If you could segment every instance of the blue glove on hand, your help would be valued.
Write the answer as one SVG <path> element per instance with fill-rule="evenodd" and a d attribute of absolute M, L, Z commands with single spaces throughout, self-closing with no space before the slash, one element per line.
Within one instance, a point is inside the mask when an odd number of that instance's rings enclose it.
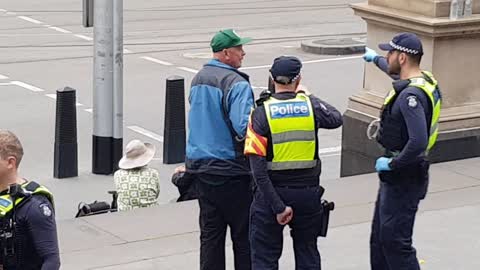
<path fill-rule="evenodd" d="M 363 58 L 366 62 L 370 62 L 374 61 L 375 57 L 378 56 L 377 52 L 367 47 L 365 49 L 366 51 L 364 55 L 363 54 Z"/>
<path fill-rule="evenodd" d="M 384 171 L 391 171 L 391 169 L 389 165 L 389 163 L 391 160 L 391 158 L 381 157 L 377 159 L 376 162 L 375 168 L 377 172 Z"/>

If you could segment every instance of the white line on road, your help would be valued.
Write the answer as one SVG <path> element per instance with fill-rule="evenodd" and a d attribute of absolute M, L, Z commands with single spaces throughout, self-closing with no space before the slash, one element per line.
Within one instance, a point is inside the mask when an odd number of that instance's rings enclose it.
<path fill-rule="evenodd" d="M 137 126 L 128 126 L 127 128 L 131 130 L 141 134 L 147 137 L 151 138 L 160 142 L 163 142 L 164 139 L 163 136 L 157 134 L 153 132 Z"/>
<path fill-rule="evenodd" d="M 19 86 L 31 91 L 36 92 L 43 92 L 44 90 L 42 89 L 31 85 L 20 81 L 12 81 L 11 84 Z"/>
<path fill-rule="evenodd" d="M 48 27 L 48 28 L 59 32 L 68 34 L 72 33 L 72 32 L 62 28 L 51 26 Z"/>
<path fill-rule="evenodd" d="M 18 13 L 12 12 L 8 12 L 5 14 L 10 15 L 15 15 Z"/>
<path fill-rule="evenodd" d="M 341 146 L 336 146 L 338 147 L 331 147 L 319 149 L 318 153 L 321 155 L 330 154 L 335 154 L 340 152 L 341 150 Z"/>
<path fill-rule="evenodd" d="M 340 61 L 356 59 L 362 58 L 362 56 L 353 56 L 349 57 L 331 58 L 326 59 L 312 60 L 308 61 L 304 61 L 303 64 L 308 64 L 325 62 L 329 62 Z M 270 65 L 264 65 L 262 66 L 256 66 L 240 68 L 240 70 L 245 70 L 260 69 L 269 68 L 272 66 Z"/>
<path fill-rule="evenodd" d="M 7 86 L 12 84 L 9 82 L 7 83 L 0 83 L 0 86 Z"/>
<path fill-rule="evenodd" d="M 4 9 L 0 9 L 0 12 L 6 12 L 8 11 Z"/>
<path fill-rule="evenodd" d="M 42 24 L 43 22 L 33 19 L 29 17 L 23 16 L 17 16 L 17 18 L 30 22 L 37 24 Z"/>
<path fill-rule="evenodd" d="M 83 110 L 89 113 L 93 113 L 93 108 L 87 108 L 89 109 L 85 109 Z"/>
<path fill-rule="evenodd" d="M 83 35 L 79 34 L 75 34 L 74 36 L 88 41 L 92 41 L 93 39 L 93 38 Z"/>
<path fill-rule="evenodd" d="M 177 67 L 178 69 L 192 73 L 196 73 L 194 74 L 198 73 L 198 70 L 193 69 L 185 67 Z"/>
<path fill-rule="evenodd" d="M 8 79 L 8 77 L 4 75 L 0 74 L 0 80 Z"/>
<path fill-rule="evenodd" d="M 317 63 L 324 62 L 342 61 L 346 60 L 359 59 L 363 57 L 364 56 L 353 56 L 349 57 L 345 57 L 335 58 L 323 59 L 307 61 L 304 61 L 303 64 Z"/>
<path fill-rule="evenodd" d="M 55 100 L 57 99 L 57 95 L 55 94 L 48 94 L 44 95 Z M 83 104 L 77 102 L 76 105 L 77 106 L 83 106 Z"/>
<path fill-rule="evenodd" d="M 142 58 L 142 59 L 156 63 L 163 65 L 170 66 L 174 65 L 173 64 L 168 62 L 157 59 L 152 57 L 144 56 L 140 58 Z"/>

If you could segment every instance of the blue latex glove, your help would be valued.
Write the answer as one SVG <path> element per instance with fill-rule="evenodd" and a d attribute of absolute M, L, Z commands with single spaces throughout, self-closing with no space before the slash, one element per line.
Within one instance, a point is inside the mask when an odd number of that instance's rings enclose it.
<path fill-rule="evenodd" d="M 363 54 L 363 58 L 366 62 L 370 62 L 374 61 L 375 57 L 378 56 L 377 52 L 367 47 L 365 49 L 366 51 L 364 55 Z"/>
<path fill-rule="evenodd" d="M 381 157 L 377 159 L 376 162 L 375 168 L 377 172 L 384 171 L 390 171 L 391 169 L 389 165 L 389 163 L 391 160 L 391 158 Z"/>

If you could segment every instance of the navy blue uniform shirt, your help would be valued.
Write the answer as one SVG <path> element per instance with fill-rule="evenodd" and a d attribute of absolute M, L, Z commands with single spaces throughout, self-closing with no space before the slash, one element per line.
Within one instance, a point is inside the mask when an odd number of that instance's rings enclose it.
<path fill-rule="evenodd" d="M 403 123 L 401 126 L 401 132 L 407 134 L 408 138 L 407 142 L 398 156 L 394 158 L 395 169 L 418 163 L 424 160 L 424 154 L 428 146 L 429 132 L 429 127 L 431 122 L 432 110 L 428 96 L 420 89 L 416 87 L 409 87 L 410 80 L 399 80 L 398 75 L 391 75 L 387 73 L 388 68 L 388 64 L 385 58 L 380 56 L 375 58 L 374 62 L 381 70 L 388 74 L 391 78 L 397 80 L 393 82 L 393 86 L 398 96 L 392 106 L 392 115 L 399 123 Z"/>
<path fill-rule="evenodd" d="M 319 178 L 321 171 L 321 163 L 317 153 L 318 165 L 312 169 L 285 170 L 279 171 L 269 171 L 267 174 L 267 158 L 255 155 L 249 155 L 250 164 L 258 190 L 265 197 L 266 202 L 270 204 L 275 214 L 283 212 L 285 208 L 285 205 L 274 189 L 274 186 L 319 185 Z M 332 129 L 340 127 L 343 122 L 342 114 L 335 108 L 327 103 L 312 95 L 310 95 L 315 117 L 315 124 L 317 131 L 319 128 Z M 264 107 L 259 105 L 254 111 L 252 115 L 252 127 L 255 132 L 260 135 L 266 137 L 271 141 L 271 133 Z M 285 100 L 294 98 L 296 94 L 292 92 L 275 93 L 273 95 L 276 99 Z M 272 154 L 271 143 L 268 143 L 268 152 Z"/>
<path fill-rule="evenodd" d="M 22 265 L 21 270 L 57 270 L 60 268 L 60 262 L 55 216 L 53 208 L 49 200 L 44 195 L 35 195 L 22 205 L 16 209 L 16 214 L 17 228 L 16 233 L 26 237 L 26 245 L 22 247 Z M 12 268 L 3 268 L 9 270 Z M 14 270 L 20 270 L 19 268 Z"/>

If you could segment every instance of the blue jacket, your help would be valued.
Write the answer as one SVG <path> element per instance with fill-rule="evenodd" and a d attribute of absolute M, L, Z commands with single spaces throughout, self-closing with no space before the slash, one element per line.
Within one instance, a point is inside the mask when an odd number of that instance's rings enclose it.
<path fill-rule="evenodd" d="M 249 174 L 248 164 L 243 154 L 243 145 L 235 140 L 234 137 L 244 138 L 245 136 L 250 112 L 253 107 L 254 101 L 253 91 L 249 82 L 249 76 L 236 69 L 217 60 L 213 59 L 206 64 L 193 79 L 189 97 L 190 107 L 188 125 L 188 136 L 186 152 L 187 160 L 186 165 L 190 173 L 204 173 L 218 175 L 244 175 Z M 231 128 L 228 127 L 231 122 Z"/>

